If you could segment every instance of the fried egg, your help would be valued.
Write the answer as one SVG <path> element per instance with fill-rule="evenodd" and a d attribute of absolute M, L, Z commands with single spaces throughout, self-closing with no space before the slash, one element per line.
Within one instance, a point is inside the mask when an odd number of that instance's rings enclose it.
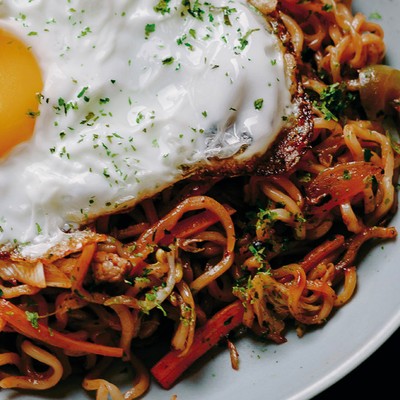
<path fill-rule="evenodd" d="M 227 174 L 232 165 L 245 170 L 256 160 L 267 154 L 281 133 L 288 130 L 288 122 L 298 118 L 299 106 L 293 99 L 293 84 L 282 43 L 275 31 L 256 10 L 241 0 L 188 1 L 122 0 L 115 1 L 75 0 L 9 0 L 0 4 L 0 80 L 2 87 L 0 98 L 0 242 L 3 251 L 13 250 L 26 259 L 45 257 L 58 245 L 78 236 L 79 228 L 97 217 L 130 208 L 140 201 L 189 176 L 204 170 Z"/>

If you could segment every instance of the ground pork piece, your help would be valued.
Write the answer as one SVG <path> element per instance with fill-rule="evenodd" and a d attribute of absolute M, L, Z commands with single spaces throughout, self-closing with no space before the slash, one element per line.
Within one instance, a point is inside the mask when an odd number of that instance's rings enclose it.
<path fill-rule="evenodd" d="M 99 251 L 95 254 L 94 259 L 92 263 L 92 268 L 94 277 L 97 282 L 119 282 L 123 281 L 128 272 L 131 267 L 131 263 L 127 260 L 118 256 L 117 254 Z"/>

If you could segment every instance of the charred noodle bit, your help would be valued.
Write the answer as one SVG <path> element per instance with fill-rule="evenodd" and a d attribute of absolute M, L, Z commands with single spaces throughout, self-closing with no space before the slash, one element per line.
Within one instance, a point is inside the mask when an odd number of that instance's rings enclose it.
<path fill-rule="evenodd" d="M 276 343 L 284 343 L 287 322 L 294 322 L 302 335 L 308 326 L 328 322 L 333 310 L 347 303 L 356 291 L 358 260 L 361 246 L 370 241 L 395 239 L 397 232 L 388 222 L 397 210 L 396 187 L 400 163 L 400 145 L 395 137 L 385 131 L 382 119 L 399 111 L 399 71 L 381 65 L 385 52 L 382 27 L 351 11 L 351 0 L 248 0 L 267 18 L 280 41 L 293 103 L 299 111 L 293 115 L 278 115 L 285 122 L 281 132 L 265 154 L 238 165 L 234 159 L 211 157 L 199 173 L 182 164 L 184 180 L 140 201 L 134 208 L 102 217 L 82 227 L 81 235 L 42 258 L 31 262 L 16 252 L 3 251 L 0 255 L 0 333 L 3 352 L 0 356 L 0 388 L 46 389 L 73 374 L 84 376 L 82 385 L 85 390 L 95 391 L 97 400 L 142 398 L 150 386 L 150 373 L 163 388 L 170 389 L 188 368 L 221 340 L 228 345 L 233 370 L 239 368 L 239 354 L 229 333 L 239 327 Z M 138 349 L 152 346 L 163 337 L 171 348 L 149 371 L 138 358 Z M 125 393 L 107 378 L 115 362 L 124 362 L 133 373 L 133 382 Z M 181 5 L 195 21 L 206 21 L 206 1 L 183 1 Z M 177 39 L 177 45 L 190 53 L 197 32 L 192 31 Z M 231 23 L 234 3 L 225 1 L 226 6 L 212 10 L 223 15 L 226 26 Z M 170 17 L 170 1 L 154 2 L 157 17 Z M 179 61 L 168 57 L 162 60 L 164 69 L 180 74 Z M 159 25 L 149 21 L 142 33 L 149 44 Z M 240 47 L 246 48 L 259 32 L 250 31 L 239 36 Z M 78 99 L 92 105 L 91 87 L 84 87 Z M 117 133 L 100 147 L 112 158 L 111 145 L 119 139 Z M 59 98 L 59 111 L 73 113 L 75 105 Z M 254 109 L 260 114 L 267 102 L 254 98 Z M 136 123 L 158 122 L 139 112 Z M 87 115 L 89 124 L 105 115 Z M 135 157 L 135 140 L 133 136 L 129 156 Z M 207 110 L 199 110 L 202 119 L 208 117 Z M 119 90 L 118 78 L 109 84 Z M 102 107 L 113 99 L 103 98 Z M 278 60 L 266 60 L 274 67 Z M 214 64 L 212 73 L 221 67 Z M 160 143 L 152 142 L 152 150 Z M 104 171 L 107 180 L 111 171 Z M 171 160 L 164 154 L 163 161 Z"/>

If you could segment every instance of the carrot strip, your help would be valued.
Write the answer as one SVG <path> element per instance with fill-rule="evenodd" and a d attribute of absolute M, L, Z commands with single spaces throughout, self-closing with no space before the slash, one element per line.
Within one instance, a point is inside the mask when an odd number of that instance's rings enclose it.
<path fill-rule="evenodd" d="M 12 303 L 4 299 L 0 299 L 0 319 L 4 320 L 18 332 L 28 337 L 59 348 L 100 355 L 111 357 L 121 358 L 123 354 L 123 348 L 106 346 L 93 343 L 76 340 L 69 337 L 57 331 L 51 329 L 47 326 L 39 322 L 35 323 L 28 322 L 27 315 L 21 309 Z"/>
<path fill-rule="evenodd" d="M 168 353 L 152 367 L 151 372 L 153 376 L 163 388 L 168 389 L 172 387 L 175 382 L 187 368 L 214 346 L 218 344 L 219 340 L 233 329 L 241 324 L 244 312 L 244 307 L 239 300 L 234 302 L 217 313 L 204 325 L 196 330 L 194 339 L 192 345 L 187 353 L 182 356 L 182 352 L 178 350 L 173 350 Z"/>
<path fill-rule="evenodd" d="M 160 245 L 167 245 L 172 242 L 174 238 L 186 238 L 197 234 L 198 233 L 202 232 L 219 221 L 218 216 L 212 212 L 207 210 L 198 214 L 187 218 L 177 223 L 177 225 L 173 228 L 169 234 L 166 234 L 164 238 L 160 240 Z M 236 210 L 226 204 L 223 205 L 229 215 L 233 215 L 236 211 Z"/>

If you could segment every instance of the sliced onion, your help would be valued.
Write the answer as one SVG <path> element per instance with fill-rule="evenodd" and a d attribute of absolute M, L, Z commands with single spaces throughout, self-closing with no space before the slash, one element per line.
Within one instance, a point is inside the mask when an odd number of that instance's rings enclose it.
<path fill-rule="evenodd" d="M 359 74 L 360 86 L 360 98 L 369 119 L 375 120 L 381 116 L 392 114 L 394 110 L 399 111 L 400 91 L 400 71 L 389 66 L 383 65 L 373 65 L 361 69 Z"/>
<path fill-rule="evenodd" d="M 165 283 L 165 287 L 161 287 L 154 291 L 154 299 L 149 300 L 148 298 L 139 302 L 143 312 L 148 312 L 153 309 L 160 306 L 163 301 L 171 294 L 174 288 L 176 281 L 176 271 L 175 252 L 176 251 L 172 250 L 166 254 L 168 262 L 169 268 L 167 278 Z"/>
<path fill-rule="evenodd" d="M 45 264 L 44 269 L 45 277 L 47 286 L 52 287 L 71 288 L 71 281 L 65 273 L 61 271 L 58 267 L 53 264 Z"/>
<path fill-rule="evenodd" d="M 40 261 L 34 264 L 33 263 L 5 261 L 1 260 L 0 263 L 0 278 L 6 281 L 12 280 L 16 280 L 19 282 L 40 288 L 44 288 L 47 286 L 45 277 L 44 268 L 43 264 Z"/>

